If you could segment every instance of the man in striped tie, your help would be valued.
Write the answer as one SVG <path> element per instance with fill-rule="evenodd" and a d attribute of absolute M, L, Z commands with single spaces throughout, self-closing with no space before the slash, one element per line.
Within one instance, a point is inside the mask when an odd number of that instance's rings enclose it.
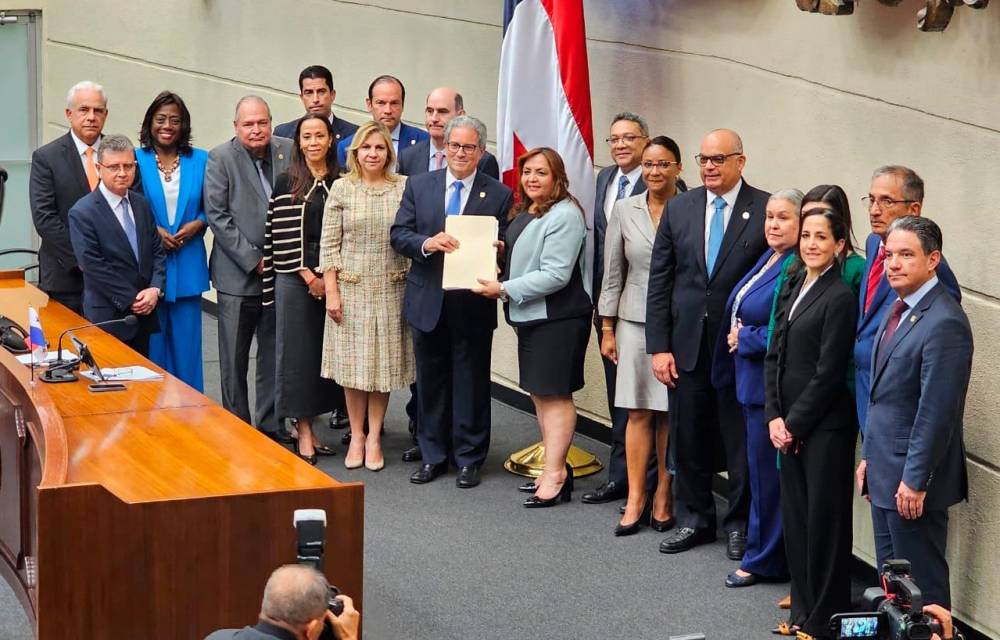
<path fill-rule="evenodd" d="M 913 169 L 899 165 L 887 165 L 877 169 L 873 174 L 868 195 L 864 200 L 867 205 L 872 232 L 866 240 L 866 263 L 859 298 L 859 314 L 854 354 L 857 413 L 862 436 L 866 433 L 867 407 L 870 388 L 870 372 L 877 329 L 895 300 L 885 274 L 885 237 L 888 229 L 894 220 L 905 215 L 921 216 L 924 196 L 924 182 Z M 945 289 L 957 300 L 961 300 L 960 287 L 946 260 L 942 255 L 937 275 Z"/>
<path fill-rule="evenodd" d="M 150 207 L 142 195 L 130 189 L 136 173 L 136 163 L 133 146 L 128 138 L 122 135 L 109 135 L 104 137 L 97 155 L 96 166 L 100 180 L 98 187 L 75 204 L 69 211 L 69 236 L 84 279 L 83 302 L 84 315 L 92 323 L 121 319 L 134 314 L 138 319 L 138 323 L 119 323 L 106 326 L 105 330 L 115 336 L 141 354 L 148 355 L 149 334 L 159 332 L 159 323 L 155 310 L 165 286 L 165 254 Z"/>

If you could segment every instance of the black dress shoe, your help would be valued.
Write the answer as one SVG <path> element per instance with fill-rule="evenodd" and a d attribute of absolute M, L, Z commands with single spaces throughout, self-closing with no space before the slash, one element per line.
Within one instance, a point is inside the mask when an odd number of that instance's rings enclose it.
<path fill-rule="evenodd" d="M 414 462 L 422 460 L 422 453 L 419 446 L 413 446 L 403 452 L 402 457 L 402 462 Z"/>
<path fill-rule="evenodd" d="M 625 486 L 619 484 L 613 481 L 600 485 L 595 491 L 584 493 L 581 498 L 582 502 L 590 504 L 600 504 L 622 499 L 626 497 L 627 490 Z"/>
<path fill-rule="evenodd" d="M 341 440 L 341 444 L 345 446 L 349 445 L 351 441 L 352 437 L 352 435 L 350 431 L 346 431 L 342 437 Z"/>
<path fill-rule="evenodd" d="M 319 444 L 314 446 L 315 451 L 317 455 L 324 456 L 335 456 L 337 451 L 325 445 Z"/>
<path fill-rule="evenodd" d="M 540 498 L 536 495 L 531 496 L 522 503 L 525 508 L 546 508 L 554 506 L 561 502 L 570 502 L 574 484 L 573 470 L 570 464 L 566 463 L 566 469 L 567 473 L 565 481 L 557 494 L 551 498 L 547 499 Z"/>
<path fill-rule="evenodd" d="M 317 463 L 317 454 L 309 455 L 309 456 L 299 453 L 295 454 L 301 459 L 311 465 L 315 466 Z"/>
<path fill-rule="evenodd" d="M 349 419 L 345 410 L 339 409 L 335 409 L 330 413 L 329 422 L 330 429 L 342 429 L 349 426 Z"/>
<path fill-rule="evenodd" d="M 480 485 L 480 471 L 478 465 L 469 465 L 460 468 L 456 481 L 456 486 L 459 488 L 471 488 Z"/>
<path fill-rule="evenodd" d="M 425 463 L 416 471 L 410 476 L 410 482 L 416 484 L 425 484 L 430 482 L 442 475 L 447 471 L 447 463 L 443 462 L 438 464 Z"/>
<path fill-rule="evenodd" d="M 628 536 L 637 533 L 646 522 L 651 520 L 652 516 L 652 501 L 648 498 L 638 518 L 630 524 L 624 525 L 620 523 L 614 528 L 614 535 L 617 537 Z"/>
<path fill-rule="evenodd" d="M 752 586 L 757 583 L 757 577 L 751 573 L 746 576 L 741 576 L 734 571 L 729 573 L 725 581 L 725 586 L 729 588 L 736 588 Z"/>
<path fill-rule="evenodd" d="M 716 540 L 716 535 L 714 530 L 704 528 L 696 529 L 688 527 L 682 527 L 676 533 L 662 541 L 659 547 L 659 552 L 667 554 L 671 554 L 683 552 L 699 545 L 711 543 Z"/>
<path fill-rule="evenodd" d="M 747 542 L 746 534 L 737 531 L 733 531 L 728 533 L 728 538 L 726 555 L 731 560 L 737 561 L 742 560 L 745 553 Z"/>
<path fill-rule="evenodd" d="M 535 481 L 532 481 L 518 486 L 517 491 L 524 493 L 535 493 L 537 490 L 537 486 Z"/>
<path fill-rule="evenodd" d="M 287 445 L 294 443 L 296 440 L 285 428 L 280 428 L 275 431 L 263 431 L 264 435 L 265 435 L 277 443 Z"/>
<path fill-rule="evenodd" d="M 651 514 L 650 519 L 650 525 L 653 530 L 662 533 L 670 530 L 674 528 L 676 524 L 676 520 L 673 516 L 663 521 L 655 519 Z"/>

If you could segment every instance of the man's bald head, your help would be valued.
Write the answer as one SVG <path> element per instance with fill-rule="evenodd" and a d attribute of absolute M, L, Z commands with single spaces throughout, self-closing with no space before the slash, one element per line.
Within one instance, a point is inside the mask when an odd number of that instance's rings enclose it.
<path fill-rule="evenodd" d="M 323 616 L 328 606 L 329 588 L 324 576 L 312 567 L 296 564 L 281 566 L 272 573 L 266 584 L 261 609 L 261 615 L 297 628 L 302 627 Z"/>
<path fill-rule="evenodd" d="M 425 110 L 425 125 L 436 148 L 441 149 L 444 144 L 444 133 L 447 123 L 455 116 L 465 114 L 463 97 L 455 89 L 448 87 L 440 87 L 432 90 L 427 96 Z"/>
<path fill-rule="evenodd" d="M 729 129 L 716 129 L 708 133 L 703 139 L 698 157 L 701 179 L 706 188 L 715 195 L 720 196 L 730 191 L 739 183 L 746 160 L 744 155 L 742 138 L 734 131 Z"/>

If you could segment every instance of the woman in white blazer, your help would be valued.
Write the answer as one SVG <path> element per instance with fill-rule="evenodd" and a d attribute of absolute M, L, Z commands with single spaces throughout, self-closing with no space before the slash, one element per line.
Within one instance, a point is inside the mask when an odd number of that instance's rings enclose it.
<path fill-rule="evenodd" d="M 655 531 L 666 531 L 673 527 L 670 478 L 666 464 L 666 451 L 669 431 L 667 389 L 653 377 L 650 355 L 646 353 L 645 336 L 646 299 L 650 260 L 657 227 L 670 199 L 678 193 L 678 177 L 681 170 L 680 151 L 676 142 L 665 136 L 657 136 L 648 142 L 642 154 L 642 177 L 647 186 L 647 192 L 619 200 L 614 206 L 608 224 L 604 249 L 604 284 L 598 303 L 598 313 L 601 317 L 601 353 L 617 365 L 615 406 L 629 410 L 625 441 L 628 482 L 628 496 L 624 512 L 613 533 L 618 536 L 635 534 L 647 521 Z M 646 478 L 648 463 L 654 444 L 654 430 L 657 462 L 657 485 L 651 496 L 647 495 Z"/>

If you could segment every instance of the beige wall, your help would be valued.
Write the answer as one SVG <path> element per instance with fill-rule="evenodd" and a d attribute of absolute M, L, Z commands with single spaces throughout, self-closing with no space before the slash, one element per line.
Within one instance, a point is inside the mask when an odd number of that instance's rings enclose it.
<path fill-rule="evenodd" d="M 926 213 L 943 225 L 946 255 L 964 287 L 965 303 L 976 333 L 977 353 L 966 418 L 971 488 L 970 503 L 953 509 L 950 547 L 956 607 L 960 616 L 995 635 L 1000 634 L 1000 572 L 995 571 L 990 541 L 1000 536 L 1000 399 L 997 369 L 1000 364 L 1000 261 L 987 230 L 1000 200 L 1000 182 L 992 179 L 1000 148 L 1000 72 L 1000 6 L 977 12 L 961 8 L 944 34 L 917 33 L 913 14 L 923 3 L 908 0 L 897 10 L 862 2 L 855 16 L 834 18 L 800 13 L 792 0 L 587 0 L 586 4 L 596 140 L 604 139 L 610 115 L 625 108 L 646 115 L 654 132 L 672 135 L 690 160 L 704 131 L 724 125 L 742 132 L 748 154 L 747 180 L 767 190 L 829 182 L 843 184 L 855 204 L 855 231 L 862 239 L 869 229 L 858 199 L 865 194 L 871 169 L 886 163 L 910 164 L 928 180 Z M 181 0 L 167 3 L 91 1 L 85 13 L 76 2 L 36 2 L 44 11 L 43 139 L 50 139 L 66 130 L 62 112 L 65 89 L 84 77 L 104 83 L 112 99 L 107 130 L 135 135 L 145 106 L 158 91 L 168 87 L 184 95 L 193 113 L 196 144 L 209 148 L 231 136 L 232 105 L 243 93 L 256 92 L 270 100 L 277 122 L 299 114 L 295 81 L 300 67 L 320 61 L 332 68 L 338 88 L 337 113 L 356 121 L 362 119 L 364 94 L 371 77 L 388 71 L 404 79 L 410 94 L 404 117 L 420 126 L 423 95 L 435 85 L 450 84 L 464 93 L 468 112 L 483 119 L 493 134 L 501 18 L 496 0 L 320 1 Z M 605 420 L 602 370 L 592 347 L 587 370 L 588 386 L 576 397 L 582 413 Z M 514 334 L 502 326 L 495 341 L 494 376 L 512 386 L 516 378 Z M 856 553 L 872 558 L 870 525 L 863 502 L 856 506 Z M 688 183 L 698 183 L 693 161 L 683 171 Z M 608 164 L 608 151 L 599 143 L 596 162 Z"/>

